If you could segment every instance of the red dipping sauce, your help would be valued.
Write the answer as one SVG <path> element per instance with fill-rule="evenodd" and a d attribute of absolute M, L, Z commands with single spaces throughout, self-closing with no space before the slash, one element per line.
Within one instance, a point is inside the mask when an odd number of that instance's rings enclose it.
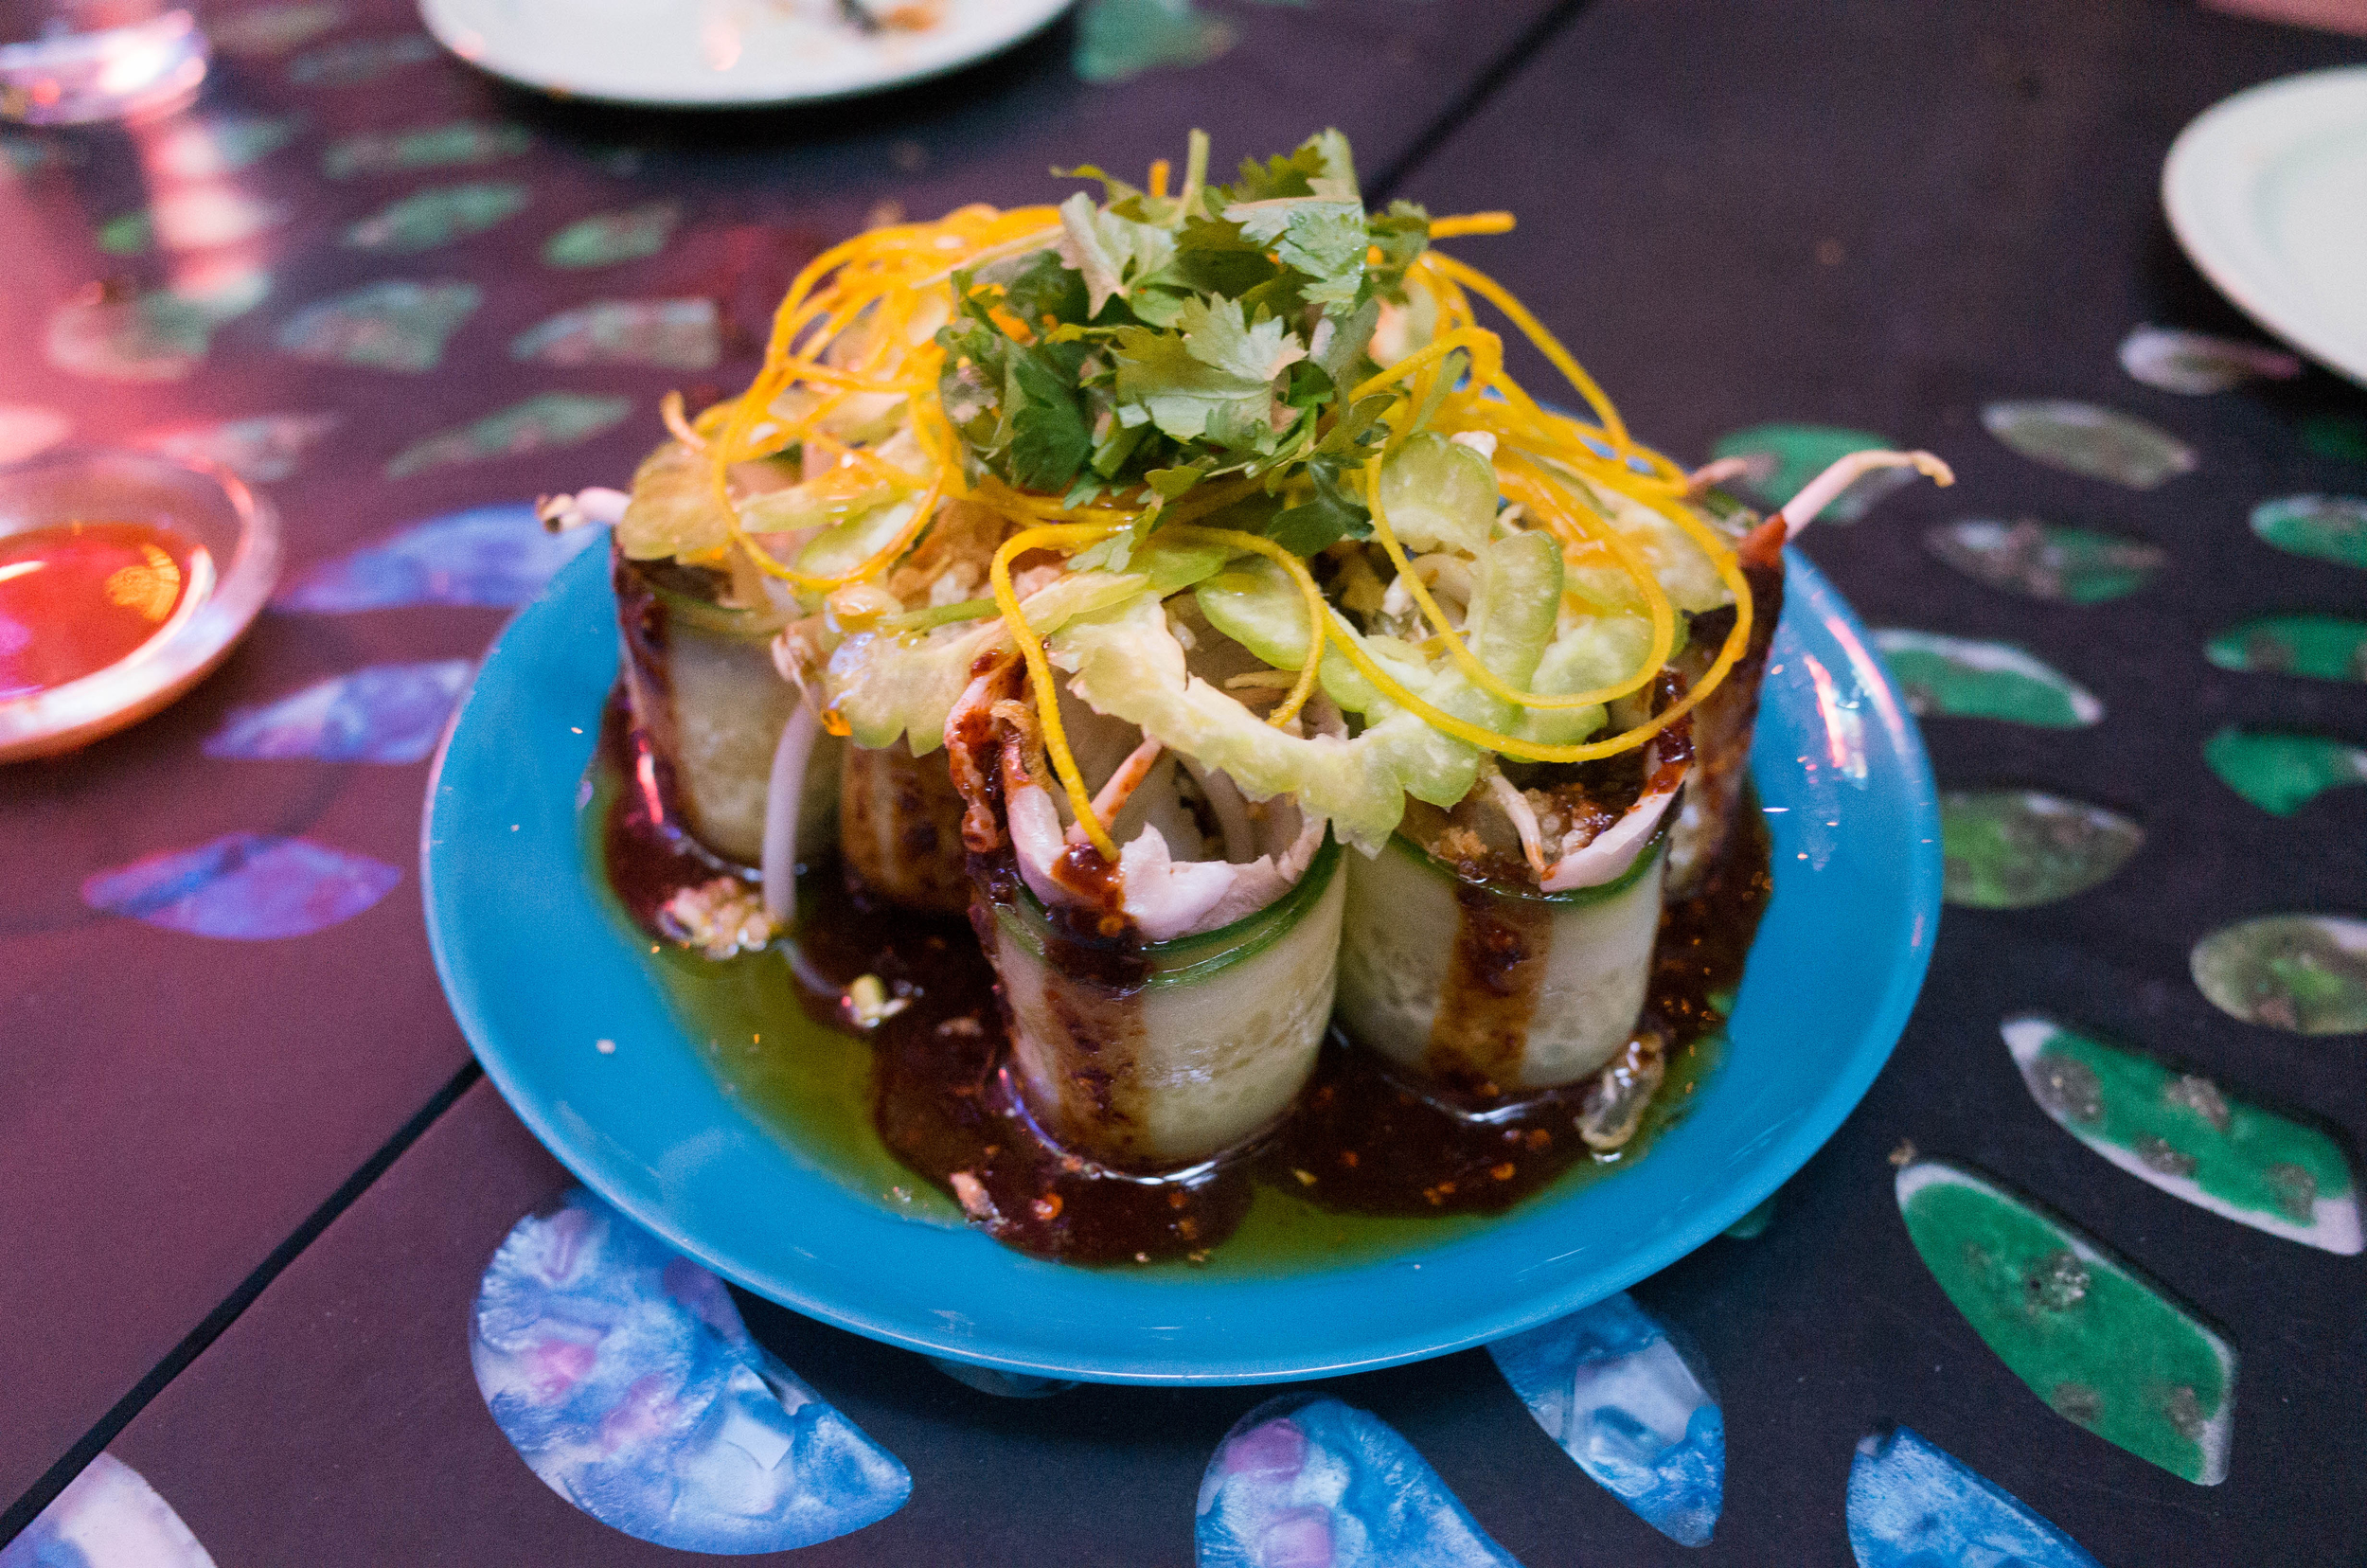
<path fill-rule="evenodd" d="M 136 652 L 171 619 L 196 583 L 210 579 L 205 549 L 168 528 L 133 522 L 76 522 L 0 535 L 0 700 L 37 694 L 102 670 Z"/>

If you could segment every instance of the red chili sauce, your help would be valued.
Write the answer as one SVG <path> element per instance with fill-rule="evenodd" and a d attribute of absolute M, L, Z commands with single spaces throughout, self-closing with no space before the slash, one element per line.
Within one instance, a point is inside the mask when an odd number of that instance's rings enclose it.
<path fill-rule="evenodd" d="M 137 652 L 170 619 L 189 590 L 203 547 L 166 528 L 142 522 L 80 521 L 0 535 L 0 700 L 35 695 L 104 669 Z"/>

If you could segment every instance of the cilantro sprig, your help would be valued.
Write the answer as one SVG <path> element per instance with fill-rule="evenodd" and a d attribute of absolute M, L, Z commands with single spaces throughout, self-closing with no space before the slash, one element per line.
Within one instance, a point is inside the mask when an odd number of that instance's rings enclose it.
<path fill-rule="evenodd" d="M 1172 196 L 1142 190 L 1092 167 L 1066 172 L 1101 183 L 1102 202 L 1080 190 L 1059 207 L 1061 233 L 1052 246 L 954 276 L 957 317 L 937 335 L 946 354 L 940 395 L 973 469 L 1077 507 L 1107 495 L 1174 499 L 1208 479 L 1237 475 L 1262 482 L 1222 513 L 1222 525 L 1263 532 L 1302 555 L 1369 532 L 1368 511 L 1344 479 L 1379 434 L 1380 396 L 1348 406 L 1344 393 L 1376 370 L 1368 350 L 1383 302 L 1403 300 L 1405 274 L 1427 247 L 1431 219 L 1422 207 L 1400 200 L 1378 214 L 1364 209 L 1347 139 L 1327 130 L 1287 155 L 1244 162 L 1232 185 L 1206 184 L 1207 137 L 1195 131 L 1184 186 Z"/>

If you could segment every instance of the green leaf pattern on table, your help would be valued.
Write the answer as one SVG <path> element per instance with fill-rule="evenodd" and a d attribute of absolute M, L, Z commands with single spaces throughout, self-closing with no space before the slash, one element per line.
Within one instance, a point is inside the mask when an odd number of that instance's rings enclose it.
<path fill-rule="evenodd" d="M 713 301 L 703 297 L 664 300 L 618 300 L 598 302 L 558 313 L 517 336 L 511 346 L 512 358 L 560 366 L 600 365 L 642 365 L 685 372 L 711 369 L 721 357 L 720 318 Z"/>
<path fill-rule="evenodd" d="M 349 225 L 344 233 L 345 244 L 360 249 L 403 253 L 423 251 L 490 228 L 524 208 L 532 198 L 528 187 L 515 182 L 476 182 L 420 189 Z"/>
<path fill-rule="evenodd" d="M 665 248 L 683 214 L 678 203 L 657 202 L 619 211 L 597 214 L 577 221 L 552 235 L 543 247 L 543 259 L 550 266 L 566 269 L 591 269 L 655 256 Z"/>
<path fill-rule="evenodd" d="M 2148 386 L 2180 395 L 2198 396 L 2224 392 L 2253 379 L 2287 380 L 2301 375 L 2302 364 L 2293 354 L 2260 345 L 2147 325 L 2133 330 L 2119 347 L 2119 359 L 2130 377 Z"/>
<path fill-rule="evenodd" d="M 322 170 L 329 179 L 343 179 L 364 174 L 396 173 L 436 168 L 485 164 L 524 152 L 531 144 L 531 137 L 523 127 L 463 121 L 441 126 L 396 133 L 368 133 L 349 136 L 331 145 L 323 154 Z"/>
<path fill-rule="evenodd" d="M 221 115 L 185 121 L 162 133 L 149 156 L 156 172 L 176 179 L 192 180 L 208 179 L 248 168 L 292 142 L 301 130 L 301 121 L 294 116 L 276 117 L 232 115 Z"/>
<path fill-rule="evenodd" d="M 290 63 L 287 75 L 292 83 L 307 86 L 350 86 L 369 81 L 405 65 L 423 62 L 436 57 L 436 45 L 422 33 L 388 37 L 355 39 L 329 45 L 299 56 Z"/>
<path fill-rule="evenodd" d="M 1988 909 L 2018 909 L 2057 901 L 2095 886 L 2112 876 L 2145 842 L 2139 824 L 2102 808 L 2031 791 L 1946 792 L 1940 798 L 1946 902 L 1961 906 Z"/>
<path fill-rule="evenodd" d="M 456 429 L 419 441 L 402 451 L 385 466 L 386 478 L 399 479 L 445 467 L 507 455 L 520 455 L 579 443 L 614 426 L 631 413 L 632 399 L 547 391 Z"/>
<path fill-rule="evenodd" d="M 2218 778 L 2252 804 L 2277 816 L 2290 816 L 2319 794 L 2347 785 L 2367 783 L 2367 750 L 2323 737 L 2248 730 L 2228 726 L 2215 733 L 2203 747 L 2206 762 Z"/>
<path fill-rule="evenodd" d="M 1931 530 L 1924 538 L 1928 548 L 1939 560 L 1985 585 L 2042 600 L 2092 606 L 2140 591 L 2168 561 L 2167 553 L 2150 543 L 2024 519 L 2010 523 L 1985 519 L 1964 519 Z"/>
<path fill-rule="evenodd" d="M 1088 82 L 1104 84 L 1123 81 L 1157 67 L 1195 67 L 1221 57 L 1237 43 L 1238 31 L 1230 22 L 1199 12 L 1190 0 L 1087 0 L 1077 28 L 1071 62 L 1078 78 Z"/>
<path fill-rule="evenodd" d="M 2239 1021 L 2307 1035 L 2367 1032 L 2367 920 L 2330 915 L 2288 914 L 2256 918 L 2211 933 L 2195 945 L 2189 960 L 2195 983 L 2214 1005 Z"/>
<path fill-rule="evenodd" d="M 315 304 L 287 322 L 278 333 L 278 347 L 297 358 L 321 364 L 338 364 L 414 374 L 431 371 L 440 363 L 446 340 L 480 305 L 483 292 L 474 284 L 454 280 L 430 283 L 388 279 Z"/>
<path fill-rule="evenodd" d="M 2308 494 L 2278 498 L 2261 503 L 2251 512 L 2251 530 L 2265 543 L 2293 555 L 2367 569 L 2367 500 L 2347 496 Z"/>
<path fill-rule="evenodd" d="M 2217 1333 L 2074 1228 L 2036 1209 L 1974 1172 L 1942 1161 L 1923 1160 L 1907 1165 L 1896 1174 L 1895 1196 L 1912 1242 L 1945 1294 L 2006 1367 L 2058 1414 L 2130 1452 L 2198 1485 L 2216 1485 L 2227 1476 L 2238 1358 Z"/>
<path fill-rule="evenodd" d="M 2325 1132 L 2250 1103 L 2206 1078 L 2175 1070 L 2151 1057 L 2073 1032 L 2043 1017 L 2025 1017 L 2005 1022 L 2001 1031 L 2029 1091 L 2050 1118 L 2112 1164 L 2181 1200 L 2262 1231 L 2345 1256 L 2363 1250 L 2360 1220 L 2352 1167 L 2339 1144 Z"/>
<path fill-rule="evenodd" d="M 345 24 L 349 13 L 344 0 L 300 0 L 296 3 L 245 9 L 226 16 L 207 16 L 206 33 L 216 47 L 233 55 L 276 56 L 299 47 Z"/>
<path fill-rule="evenodd" d="M 1772 422 L 1731 433 L 1713 445 L 1712 457 L 1740 459 L 1747 465 L 1744 484 L 1765 506 L 1777 507 L 1789 502 L 1811 480 L 1842 457 L 1859 451 L 1890 449 L 1896 444 L 1885 436 L 1847 428 Z M 1913 470 L 1878 469 L 1859 477 L 1820 514 L 1825 522 L 1853 524 L 1888 491 L 1913 481 Z"/>
<path fill-rule="evenodd" d="M 2104 711 L 2100 700 L 2025 650 L 2013 646 L 1901 629 L 1880 629 L 1872 633 L 1876 645 L 1912 710 L 1919 716 L 1987 718 L 2048 728 L 2079 728 L 2099 722 Z"/>
<path fill-rule="evenodd" d="M 137 253 L 155 243 L 169 251 L 198 250 L 234 243 L 286 223 L 292 211 L 285 204 L 260 200 L 234 188 L 203 186 L 161 194 L 149 208 L 119 216 L 101 226 L 97 241 L 101 250 L 119 255 Z"/>
<path fill-rule="evenodd" d="M 243 418 L 214 424 L 152 433 L 139 443 L 169 454 L 217 463 L 253 484 L 280 481 L 293 473 L 302 454 L 343 423 L 335 413 L 282 413 Z"/>
<path fill-rule="evenodd" d="M 2076 474 L 2146 490 L 2195 469 L 2198 461 L 2192 448 L 2156 426 L 2127 414 L 2087 403 L 2058 400 L 1993 402 L 1982 410 L 1984 427 L 2010 449 L 2030 460 Z"/>
<path fill-rule="evenodd" d="M 2244 671 L 2285 673 L 2327 680 L 2367 682 L 2367 623 L 2322 615 L 2260 617 L 2240 624 L 2213 638 L 2204 650 L 2210 663 L 2220 668 Z"/>
<path fill-rule="evenodd" d="M 158 382 L 187 379 L 205 358 L 214 330 L 258 307 L 271 291 L 270 275 L 257 270 L 234 267 L 199 272 L 174 289 L 134 292 L 96 285 L 58 308 L 50 316 L 44 347 L 51 365 L 75 375 L 114 382 Z"/>
<path fill-rule="evenodd" d="M 34 177 L 55 169 L 76 166 L 85 160 L 80 144 L 65 141 L 54 135 L 41 136 L 0 134 L 0 186 Z"/>
<path fill-rule="evenodd" d="M 53 410 L 30 405 L 0 404 L 0 465 L 14 463 L 35 455 L 62 442 L 72 430 L 72 420 Z"/>

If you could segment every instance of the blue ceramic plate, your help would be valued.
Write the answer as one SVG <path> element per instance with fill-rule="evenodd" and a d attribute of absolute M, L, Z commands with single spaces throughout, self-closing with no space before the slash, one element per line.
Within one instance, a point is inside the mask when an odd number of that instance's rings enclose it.
<path fill-rule="evenodd" d="M 1941 901 L 1934 783 L 1918 736 L 1854 615 L 1827 582 L 1795 552 L 1753 758 L 1774 842 L 1775 892 L 1751 956 L 1725 1050 L 1681 1115 L 1631 1167 L 1543 1192 L 1500 1218 L 1454 1225 L 1404 1221 L 1385 1250 L 1268 1269 L 1086 1268 L 1037 1261 L 956 1224 L 898 1212 L 754 1119 L 708 1070 L 633 937 L 594 884 L 578 817 L 578 794 L 617 661 L 605 549 L 583 552 L 500 639 L 458 717 L 431 781 L 422 851 L 427 920 L 443 985 L 486 1070 L 528 1127 L 587 1185 L 684 1252 L 747 1288 L 833 1325 L 910 1348 L 1022 1372 L 1113 1382 L 1240 1383 L 1309 1378 L 1431 1357 L 1504 1336 L 1593 1302 L 1673 1262 L 1735 1222 L 1799 1168 L 1863 1096 L 1901 1032 L 1926 969 Z"/>

